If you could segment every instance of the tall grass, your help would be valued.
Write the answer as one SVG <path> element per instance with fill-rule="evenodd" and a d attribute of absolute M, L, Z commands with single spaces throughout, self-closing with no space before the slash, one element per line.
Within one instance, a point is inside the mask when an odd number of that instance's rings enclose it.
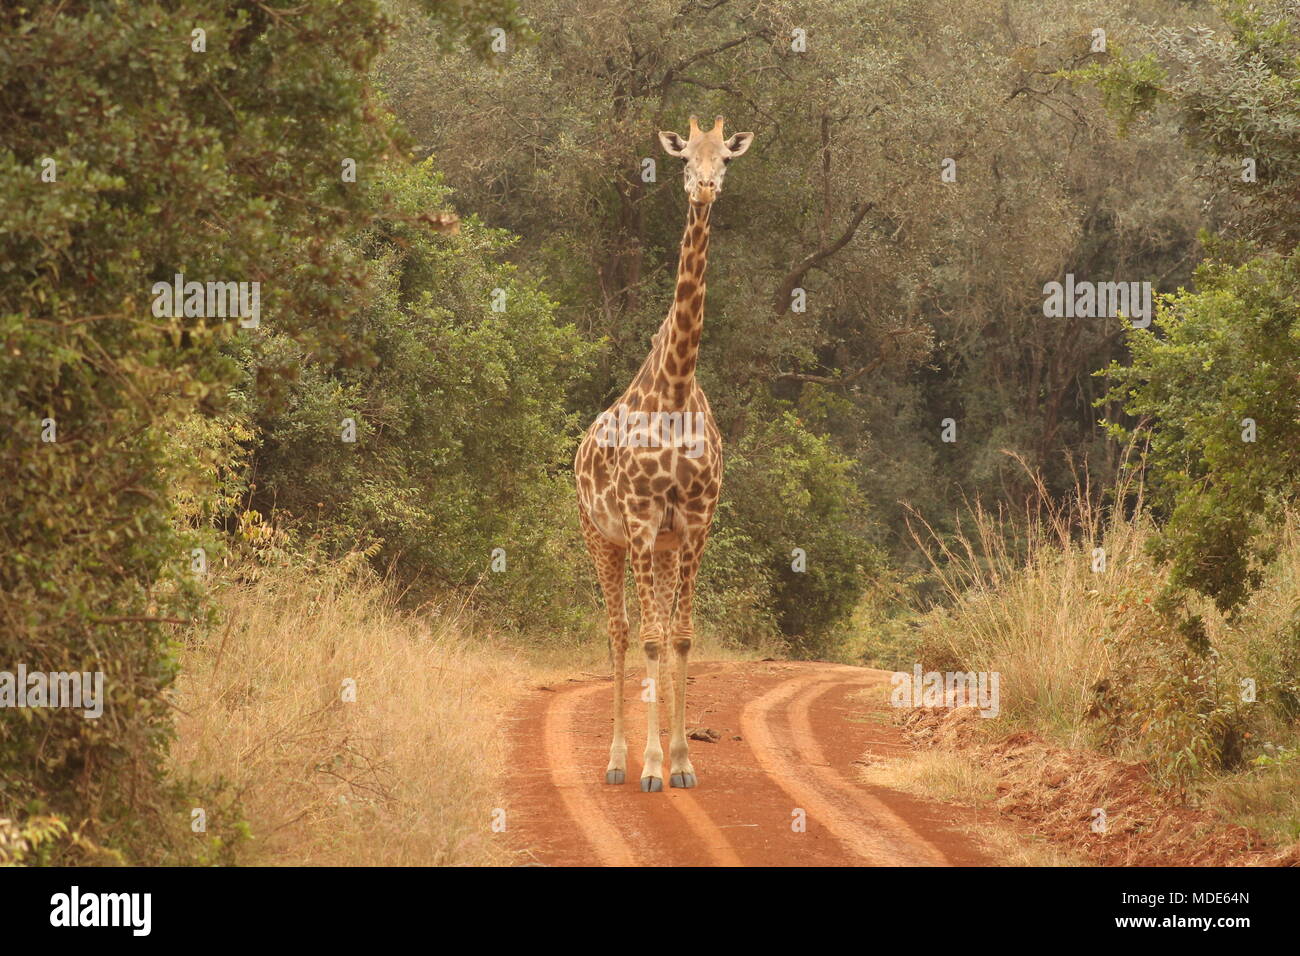
<path fill-rule="evenodd" d="M 1032 725 L 1070 746 L 1083 743 L 1084 719 L 1093 704 L 1093 690 L 1113 666 L 1110 647 L 1103 637 L 1115 626 L 1113 597 L 1148 585 L 1153 570 L 1144 550 L 1152 526 L 1143 511 L 1140 485 L 1119 487 L 1115 498 L 1129 504 L 1127 513 L 1102 506 L 1086 482 L 1077 483 L 1073 495 L 1063 501 L 1053 498 L 1032 471 L 1035 492 L 1020 515 L 972 506 L 965 526 L 943 537 L 914 512 L 913 536 L 928 558 L 945 600 L 921 620 L 921 659 L 925 669 L 999 671 L 1003 714 L 1010 720 Z"/>
<path fill-rule="evenodd" d="M 223 783 L 232 805 L 208 812 L 240 812 L 252 837 L 236 853 L 236 862 L 265 865 L 447 865 L 506 863 L 509 857 L 491 831 L 492 809 L 501 804 L 496 791 L 504 758 L 501 721 L 520 669 L 515 656 L 470 640 L 465 620 L 452 609 L 415 616 L 397 611 L 392 593 L 369 575 L 345 564 L 271 570 L 257 581 L 227 586 L 220 598 L 225 625 L 210 642 L 185 647 L 175 701 L 179 714 L 173 762 L 180 773 Z M 355 683 L 355 703 L 344 700 L 345 680 Z"/>
<path fill-rule="evenodd" d="M 1206 641 L 1193 640 L 1161 603 L 1169 592 L 1167 571 L 1147 550 L 1156 529 L 1137 479 L 1125 479 L 1104 498 L 1080 481 L 1065 499 L 1054 498 L 1034 475 L 1034 492 L 1020 515 L 973 507 L 965 527 L 943 537 L 917 516 L 913 535 L 930 558 L 932 574 L 942 587 L 943 601 L 920 619 L 919 657 L 925 669 L 999 672 L 1002 716 L 994 729 L 1029 728 L 1069 747 L 1098 747 L 1119 756 L 1148 761 L 1159 777 L 1182 788 L 1242 772 L 1254 780 L 1274 779 L 1264 789 L 1297 784 L 1300 705 L 1300 543 L 1295 515 L 1276 531 L 1279 557 L 1265 570 L 1265 583 L 1236 617 L 1228 619 L 1198 595 L 1180 593 L 1183 611 L 1201 619 Z"/>

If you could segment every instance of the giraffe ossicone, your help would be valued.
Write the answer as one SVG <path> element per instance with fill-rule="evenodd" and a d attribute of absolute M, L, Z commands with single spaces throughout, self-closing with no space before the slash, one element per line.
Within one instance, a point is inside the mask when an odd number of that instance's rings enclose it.
<path fill-rule="evenodd" d="M 705 277 L 712 205 L 720 195 L 729 162 L 749 149 L 754 134 L 745 131 L 725 139 L 721 115 L 707 133 L 691 115 L 687 138 L 671 131 L 657 134 L 667 154 L 683 159 L 687 212 L 672 306 L 651 343 L 651 350 L 627 390 L 588 429 L 574 458 L 580 522 L 606 604 L 614 682 L 614 730 L 605 782 L 620 785 L 626 780 L 627 746 L 624 731 L 624 672 L 629 630 L 624 589 L 625 566 L 630 556 L 641 619 L 641 640 L 647 668 L 647 735 L 641 780 L 642 791 L 662 791 L 664 777 L 658 704 L 664 698 L 670 707 L 669 780 L 672 787 L 691 788 L 697 783 L 685 732 L 685 696 L 688 658 L 693 638 L 693 602 L 696 579 L 722 485 L 722 442 L 709 403 L 695 376 L 704 313 Z"/>

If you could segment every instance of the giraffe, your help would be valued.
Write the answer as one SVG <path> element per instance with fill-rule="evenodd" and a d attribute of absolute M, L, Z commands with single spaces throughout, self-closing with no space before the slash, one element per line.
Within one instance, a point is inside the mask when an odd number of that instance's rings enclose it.
<path fill-rule="evenodd" d="M 625 783 L 628 749 L 624 733 L 624 670 L 629 631 L 624 592 L 625 566 L 630 555 L 641 618 L 640 634 L 646 667 L 647 738 L 640 784 L 643 793 L 663 790 L 663 753 L 660 740 L 659 689 L 663 685 L 670 710 L 670 786 L 689 789 L 698 785 L 684 729 L 687 664 L 693 637 L 692 609 L 696 577 L 721 490 L 722 442 L 707 399 L 694 377 L 703 322 L 704 282 L 712 205 L 721 191 L 728 162 L 748 150 L 754 133 L 741 132 L 724 139 L 722 117 L 705 133 L 691 115 L 688 138 L 663 130 L 657 135 L 666 153 L 683 160 L 688 209 L 672 306 L 652 341 L 650 352 L 625 393 L 588 428 L 574 459 L 581 527 L 606 604 L 614 685 L 614 729 L 605 783 Z"/>

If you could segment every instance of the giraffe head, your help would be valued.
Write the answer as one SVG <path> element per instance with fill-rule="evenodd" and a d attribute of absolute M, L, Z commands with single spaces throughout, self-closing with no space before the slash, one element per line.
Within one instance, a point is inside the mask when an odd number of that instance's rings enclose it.
<path fill-rule="evenodd" d="M 704 133 L 698 125 L 697 119 L 693 114 L 689 121 L 689 134 L 685 139 L 674 131 L 660 131 L 658 135 L 662 146 L 669 155 L 682 158 L 685 167 L 684 186 L 691 203 L 710 204 L 720 195 L 727 164 L 734 158 L 743 154 L 752 142 L 754 134 L 750 132 L 735 133 L 728 139 L 723 138 L 723 117 L 717 116 L 713 130 Z"/>

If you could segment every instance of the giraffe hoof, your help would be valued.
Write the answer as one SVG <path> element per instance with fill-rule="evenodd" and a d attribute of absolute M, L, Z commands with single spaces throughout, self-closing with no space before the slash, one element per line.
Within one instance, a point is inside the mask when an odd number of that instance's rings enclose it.
<path fill-rule="evenodd" d="M 623 784 L 625 781 L 625 770 L 607 770 L 605 780 L 606 784 Z"/>
<path fill-rule="evenodd" d="M 692 773 L 677 773 L 671 775 L 670 782 L 670 786 L 674 788 L 683 788 L 687 789 L 697 787 L 697 781 L 696 776 Z"/>
<path fill-rule="evenodd" d="M 651 776 L 641 778 L 641 792 L 662 792 L 662 778 Z"/>

